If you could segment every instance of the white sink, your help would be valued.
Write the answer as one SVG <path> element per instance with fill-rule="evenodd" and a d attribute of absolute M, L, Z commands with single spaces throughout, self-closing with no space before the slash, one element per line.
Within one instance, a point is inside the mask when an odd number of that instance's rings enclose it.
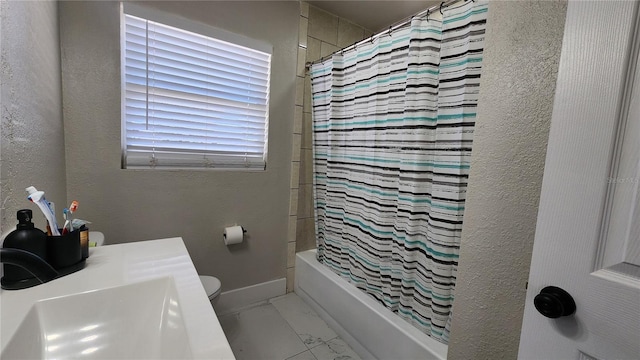
<path fill-rule="evenodd" d="M 38 301 L 32 306 L 3 351 L 0 357 L 6 359 L 184 359 L 193 357 L 175 284 L 171 276 L 148 281 L 65 296 Z"/>

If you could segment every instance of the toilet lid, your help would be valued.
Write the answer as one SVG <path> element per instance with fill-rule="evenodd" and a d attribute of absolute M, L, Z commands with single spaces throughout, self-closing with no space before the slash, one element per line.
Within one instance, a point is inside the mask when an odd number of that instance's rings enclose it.
<path fill-rule="evenodd" d="M 208 297 L 211 299 L 219 295 L 221 288 L 221 284 L 220 280 L 212 276 L 200 276 L 200 279 Z"/>

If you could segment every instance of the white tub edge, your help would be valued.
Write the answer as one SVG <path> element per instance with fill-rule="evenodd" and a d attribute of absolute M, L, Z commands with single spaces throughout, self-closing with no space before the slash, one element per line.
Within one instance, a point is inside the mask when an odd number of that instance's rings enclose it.
<path fill-rule="evenodd" d="M 316 250 L 309 250 L 296 254 L 295 280 L 295 292 L 313 308 L 356 353 L 364 359 L 422 359 L 445 360 L 447 356 L 447 346 L 429 337 L 344 280 L 316 260 Z"/>

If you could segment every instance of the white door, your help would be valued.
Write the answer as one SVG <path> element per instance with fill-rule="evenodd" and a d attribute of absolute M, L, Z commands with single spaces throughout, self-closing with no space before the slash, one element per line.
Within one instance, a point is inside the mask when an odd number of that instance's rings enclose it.
<path fill-rule="evenodd" d="M 519 353 L 520 359 L 640 359 L 640 69 L 638 65 L 638 1 L 569 1 L 548 149 L 545 167 Z M 573 315 L 550 318 L 543 316 L 534 305 L 534 298 L 548 285 L 562 288 L 573 297 L 577 309 Z M 538 297 L 541 309 L 549 315 L 562 309 L 559 295 Z"/>

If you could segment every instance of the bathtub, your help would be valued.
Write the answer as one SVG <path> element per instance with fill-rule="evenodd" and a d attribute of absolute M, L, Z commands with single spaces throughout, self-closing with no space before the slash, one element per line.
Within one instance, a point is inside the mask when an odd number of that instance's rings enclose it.
<path fill-rule="evenodd" d="M 295 293 L 311 306 L 329 325 L 362 359 L 435 359 L 444 360 L 447 356 L 447 346 L 431 338 L 409 324 L 369 296 L 341 278 L 316 260 L 316 250 L 310 250 L 296 254 L 295 275 Z"/>

